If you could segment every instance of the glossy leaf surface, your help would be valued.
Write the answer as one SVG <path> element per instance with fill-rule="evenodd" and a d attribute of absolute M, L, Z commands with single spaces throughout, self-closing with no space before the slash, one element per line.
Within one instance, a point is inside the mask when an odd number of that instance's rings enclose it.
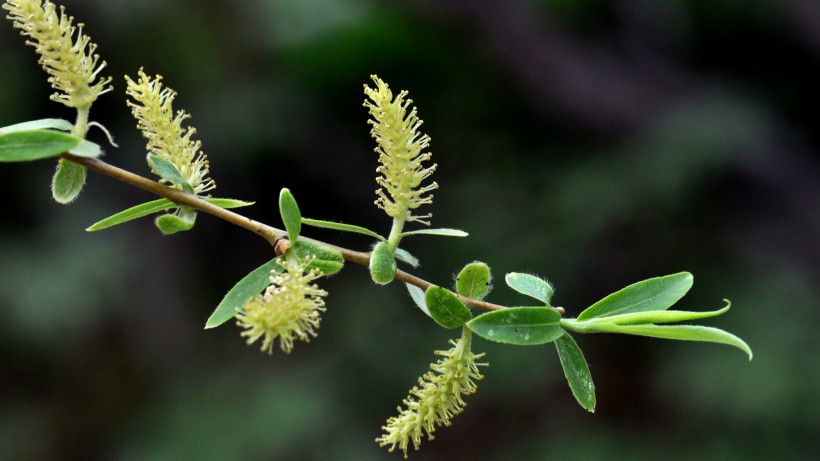
<path fill-rule="evenodd" d="M 438 286 L 432 285 L 426 290 L 425 298 L 426 305 L 432 318 L 440 325 L 445 328 L 451 329 L 460 327 L 472 318 L 470 311 L 458 298 L 455 294 L 448 290 Z"/>
<path fill-rule="evenodd" d="M 498 342 L 519 345 L 533 345 L 549 343 L 565 333 L 559 325 L 560 313 L 549 307 L 517 307 L 485 313 L 474 318 L 466 324 L 468 328 L 481 337 Z"/>
<path fill-rule="evenodd" d="M 64 133 L 46 130 L 33 130 L 31 131 L 16 131 L 0 134 L 0 162 L 16 162 L 29 161 L 58 156 L 80 145 L 83 139 Z"/>
<path fill-rule="evenodd" d="M 300 210 L 291 192 L 286 187 L 280 190 L 279 203 L 279 208 L 282 221 L 287 232 L 289 240 L 292 242 L 296 242 L 301 232 L 301 227 L 302 223 Z"/>
<path fill-rule="evenodd" d="M 277 273 L 283 270 L 282 266 L 278 262 L 278 258 L 274 258 L 251 272 L 243 278 L 227 292 L 222 300 L 208 319 L 205 326 L 206 329 L 214 328 L 224 323 L 234 317 L 237 312 L 252 298 L 263 291 L 269 284 L 272 271 Z"/>
<path fill-rule="evenodd" d="M 670 307 L 686 294 L 693 284 L 693 277 L 688 271 L 675 274 L 644 280 L 628 286 L 607 296 L 586 309 L 578 316 L 578 320 L 584 320 L 621 314 L 651 311 L 664 310 Z"/>
<path fill-rule="evenodd" d="M 575 341 L 569 334 L 565 333 L 554 341 L 562 367 L 566 378 L 572 392 L 579 404 L 590 412 L 594 412 L 596 403 L 595 388 L 588 365 L 580 349 Z"/>

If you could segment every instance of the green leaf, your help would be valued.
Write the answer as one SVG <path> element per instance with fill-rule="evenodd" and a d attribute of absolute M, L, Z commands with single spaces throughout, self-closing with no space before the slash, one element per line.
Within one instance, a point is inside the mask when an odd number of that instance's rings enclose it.
<path fill-rule="evenodd" d="M 388 246 L 387 242 L 383 241 L 376 244 L 371 254 L 369 266 L 372 280 L 378 284 L 384 285 L 390 282 L 394 279 L 397 269 L 396 261 Z"/>
<path fill-rule="evenodd" d="M 596 332 L 618 333 L 666 339 L 698 341 L 725 344 L 735 347 L 747 353 L 750 361 L 753 356 L 751 349 L 745 342 L 736 336 L 723 330 L 711 327 L 691 325 L 619 325 L 601 322 L 596 328 Z"/>
<path fill-rule="evenodd" d="M 97 222 L 85 230 L 90 232 L 102 230 L 111 227 L 158 212 L 165 211 L 179 206 L 165 198 L 141 204 L 130 208 L 129 208 Z"/>
<path fill-rule="evenodd" d="M 159 212 L 166 211 L 180 206 L 167 199 L 163 198 L 142 204 L 129 208 L 97 222 L 85 230 L 91 232 L 97 231 L 112 227 L 123 223 Z M 206 198 L 206 202 L 213 204 L 222 208 L 233 208 L 247 206 L 254 203 L 231 199 L 213 198 Z"/>
<path fill-rule="evenodd" d="M 375 232 L 360 226 L 343 223 L 306 218 L 301 218 L 302 225 L 303 224 L 315 227 L 362 234 L 378 239 L 380 241 L 386 240 L 385 238 Z"/>
<path fill-rule="evenodd" d="M 684 311 L 670 310 L 642 312 L 616 315 L 603 318 L 586 321 L 587 323 L 604 322 L 620 325 L 629 325 L 648 324 L 669 323 L 700 319 L 718 316 L 728 311 L 731 306 L 731 302 L 727 300 L 723 300 L 728 304 L 719 310 L 702 312 Z"/>
<path fill-rule="evenodd" d="M 83 140 L 78 146 L 69 150 L 69 153 L 80 157 L 91 158 L 95 158 L 99 157 L 102 153 L 101 147 L 97 144 L 87 140 Z"/>
<path fill-rule="evenodd" d="M 24 122 L 0 128 L 0 135 L 11 132 L 39 130 L 54 129 L 62 131 L 70 132 L 74 129 L 74 125 L 70 121 L 59 119 L 41 119 L 32 121 Z"/>
<path fill-rule="evenodd" d="M 63 133 L 45 130 L 34 130 L 32 131 L 14 131 L 0 135 L 0 162 L 16 162 L 36 160 L 51 157 L 55 157 L 78 146 L 83 140 L 78 137 Z"/>
<path fill-rule="evenodd" d="M 59 161 L 58 168 L 52 180 L 52 194 L 55 200 L 61 204 L 68 204 L 75 200 L 79 195 L 85 184 L 87 172 L 85 167 L 70 161 L 61 159 Z"/>
<path fill-rule="evenodd" d="M 432 318 L 432 316 L 426 303 L 425 296 L 425 291 L 418 287 L 417 286 L 406 283 L 406 286 L 411 297 L 415 303 L 424 313 Z"/>
<path fill-rule="evenodd" d="M 194 227 L 196 215 L 196 211 L 187 207 L 180 207 L 178 214 L 168 214 L 162 215 L 156 218 L 155 223 L 156 227 L 165 235 L 171 235 L 179 232 L 191 230 Z"/>
<path fill-rule="evenodd" d="M 148 153 L 147 156 L 147 161 L 153 172 L 162 178 L 172 183 L 181 187 L 183 191 L 193 194 L 194 192 L 192 187 L 181 175 L 177 167 L 167 160 L 157 155 Z"/>
<path fill-rule="evenodd" d="M 255 296 L 260 293 L 269 285 L 272 272 L 275 273 L 281 273 L 283 269 L 278 262 L 279 258 L 274 258 L 251 272 L 243 278 L 229 290 L 216 308 L 206 322 L 205 329 L 214 328 L 224 323 L 234 317 L 237 312 L 242 309 L 247 302 Z"/>
<path fill-rule="evenodd" d="M 578 320 L 582 320 L 628 313 L 664 310 L 671 306 L 686 294 L 693 284 L 693 277 L 688 271 L 675 274 L 644 280 L 628 286 L 600 300 L 585 310 L 578 316 Z"/>
<path fill-rule="evenodd" d="M 425 296 L 426 305 L 432 318 L 439 324 L 445 328 L 451 329 L 460 327 L 473 317 L 469 310 L 458 298 L 455 294 L 448 290 L 431 284 L 426 291 Z"/>
<path fill-rule="evenodd" d="M 209 203 L 224 209 L 229 209 L 250 206 L 256 203 L 254 202 L 249 202 L 235 199 L 221 198 L 205 198 L 204 200 Z"/>
<path fill-rule="evenodd" d="M 399 261 L 401 261 L 410 265 L 414 268 L 418 268 L 420 262 L 417 258 L 407 251 L 401 248 L 397 248 L 394 253 L 394 257 Z"/>
<path fill-rule="evenodd" d="M 561 336 L 564 332 L 559 325 L 560 313 L 549 307 L 517 307 L 489 312 L 478 316 L 466 323 L 467 327 L 481 337 L 498 342 L 519 345 L 533 345 L 549 343 Z"/>
<path fill-rule="evenodd" d="M 336 250 L 311 242 L 303 240 L 299 240 L 292 244 L 288 251 L 293 251 L 298 259 L 307 263 L 307 268 L 315 268 L 322 272 L 325 276 L 329 276 L 338 272 L 343 268 L 344 260 L 343 256 Z"/>
<path fill-rule="evenodd" d="M 537 299 L 549 306 L 554 291 L 552 286 L 546 281 L 538 277 L 529 274 L 513 272 L 505 275 L 505 281 L 511 288 L 520 293 Z"/>
<path fill-rule="evenodd" d="M 470 234 L 464 231 L 456 229 L 444 228 L 440 228 L 436 229 L 422 229 L 413 231 L 403 232 L 399 236 L 404 237 L 414 235 L 433 235 L 455 237 L 466 237 Z"/>
<path fill-rule="evenodd" d="M 555 340 L 556 349 L 566 378 L 572 392 L 579 404 L 588 411 L 594 412 L 596 403 L 595 388 L 587 363 L 580 349 L 575 341 L 569 334 L 566 333 Z"/>
<path fill-rule="evenodd" d="M 461 295 L 473 299 L 482 300 L 491 289 L 491 275 L 489 266 L 485 263 L 476 261 L 467 265 L 461 270 L 456 279 L 456 291 Z"/>
<path fill-rule="evenodd" d="M 301 214 L 298 206 L 291 192 L 286 187 L 280 190 L 279 203 L 280 214 L 285 228 L 288 234 L 288 237 L 291 242 L 296 242 L 301 232 Z"/>

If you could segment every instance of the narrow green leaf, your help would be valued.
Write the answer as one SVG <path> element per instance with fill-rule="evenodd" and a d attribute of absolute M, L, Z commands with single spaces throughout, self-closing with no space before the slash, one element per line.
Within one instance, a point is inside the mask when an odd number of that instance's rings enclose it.
<path fill-rule="evenodd" d="M 66 120 L 58 119 L 42 119 L 19 123 L 0 128 L 0 135 L 11 132 L 53 129 L 69 132 L 73 130 L 74 126 L 72 123 Z"/>
<path fill-rule="evenodd" d="M 418 287 L 417 286 L 406 283 L 406 286 L 411 297 L 415 303 L 424 313 L 432 318 L 432 316 L 426 303 L 425 296 L 425 291 Z"/>
<path fill-rule="evenodd" d="M 87 172 L 85 167 L 73 162 L 61 159 L 59 161 L 58 168 L 52 180 L 52 194 L 54 199 L 61 204 L 68 204 L 75 200 L 79 195 L 85 184 Z"/>
<path fill-rule="evenodd" d="M 249 202 L 240 200 L 224 198 L 206 198 L 205 201 L 221 208 L 228 209 L 250 206 L 255 204 L 255 202 Z"/>
<path fill-rule="evenodd" d="M 461 270 L 456 279 L 456 291 L 463 296 L 474 299 L 481 300 L 487 295 L 491 288 L 491 275 L 489 266 L 485 263 L 476 261 L 467 265 Z"/>
<path fill-rule="evenodd" d="M 178 206 L 169 200 L 164 198 L 142 204 L 129 208 L 97 222 L 85 230 L 91 232 L 102 230 L 111 227 L 158 212 L 169 210 Z"/>
<path fill-rule="evenodd" d="M 586 361 L 580 349 L 575 341 L 569 334 L 566 333 L 555 340 L 556 349 L 566 378 L 572 392 L 579 404 L 584 408 L 590 412 L 594 412 L 596 404 L 595 387 Z"/>
<path fill-rule="evenodd" d="M 513 272 L 505 275 L 505 281 L 511 288 L 520 293 L 537 299 L 549 306 L 554 291 L 552 286 L 546 281 L 538 277 L 529 274 Z"/>
<path fill-rule="evenodd" d="M 594 322 L 599 321 L 623 325 L 656 324 L 670 323 L 700 319 L 718 316 L 726 312 L 730 309 L 731 305 L 730 301 L 724 300 L 728 305 L 718 310 L 702 312 L 684 311 L 670 310 L 642 312 L 615 315 L 599 319 L 594 319 L 586 322 Z"/>
<path fill-rule="evenodd" d="M 0 135 L 0 162 L 16 162 L 36 160 L 51 157 L 55 157 L 76 147 L 84 140 L 68 134 L 46 130 L 34 130 L 32 131 L 15 131 Z"/>
<path fill-rule="evenodd" d="M 180 207 L 179 214 L 168 214 L 162 215 L 156 218 L 155 223 L 156 227 L 165 235 L 171 235 L 179 232 L 191 230 L 194 227 L 196 215 L 196 211 L 186 207 Z"/>
<path fill-rule="evenodd" d="M 371 254 L 369 266 L 372 280 L 378 284 L 384 285 L 390 282 L 394 279 L 397 269 L 396 261 L 387 243 L 383 241 L 376 244 Z"/>
<path fill-rule="evenodd" d="M 343 256 L 337 251 L 327 247 L 303 240 L 300 240 L 292 244 L 290 251 L 295 252 L 297 258 L 308 263 L 307 268 L 315 268 L 322 272 L 325 276 L 329 276 L 338 272 L 343 268 L 344 260 Z"/>
<path fill-rule="evenodd" d="M 291 242 L 296 242 L 301 232 L 301 214 L 298 206 L 291 192 L 286 187 L 280 190 L 279 203 L 280 214 L 285 228 L 288 234 L 288 237 Z"/>
<path fill-rule="evenodd" d="M 596 326 L 596 331 L 601 332 L 627 334 L 666 339 L 709 342 L 733 346 L 747 353 L 750 361 L 753 356 L 751 349 L 743 340 L 732 334 L 718 328 L 694 325 L 618 325 L 603 322 Z"/>
<path fill-rule="evenodd" d="M 321 220 L 306 218 L 301 219 L 302 224 L 308 225 L 314 227 L 323 228 L 348 232 L 363 234 L 377 239 L 381 241 L 387 240 L 385 238 L 375 232 L 360 226 L 343 223 Z"/>
<path fill-rule="evenodd" d="M 628 286 L 607 296 L 586 309 L 578 316 L 578 320 L 584 320 L 621 314 L 650 311 L 665 310 L 671 306 L 686 294 L 693 284 L 693 277 L 688 271 L 675 274 L 644 280 Z"/>
<path fill-rule="evenodd" d="M 147 156 L 147 161 L 153 172 L 162 178 L 174 184 L 181 186 L 183 191 L 194 194 L 192 186 L 182 177 L 176 166 L 169 161 L 157 155 L 148 153 Z"/>
<path fill-rule="evenodd" d="M 417 258 L 407 251 L 401 248 L 397 248 L 394 253 L 394 257 L 399 261 L 401 261 L 410 265 L 414 268 L 418 268 L 420 263 L 419 259 Z"/>
<path fill-rule="evenodd" d="M 206 322 L 205 329 L 214 328 L 224 323 L 234 317 L 237 312 L 242 309 L 247 302 L 262 291 L 269 285 L 272 272 L 277 273 L 281 273 L 283 269 L 278 262 L 278 258 L 274 258 L 251 272 L 243 278 L 229 290 L 216 308 Z"/>
<path fill-rule="evenodd" d="M 69 150 L 69 153 L 80 157 L 93 158 L 99 157 L 102 153 L 101 147 L 97 144 L 87 140 L 83 140 L 78 146 L 73 148 Z"/>
<path fill-rule="evenodd" d="M 444 228 L 439 228 L 435 229 L 422 229 L 413 231 L 403 232 L 400 235 L 403 237 L 414 235 L 433 235 L 455 237 L 466 237 L 470 234 L 464 231 L 456 229 Z"/>
<path fill-rule="evenodd" d="M 445 328 L 451 329 L 460 327 L 473 317 L 469 310 L 458 298 L 455 294 L 448 290 L 431 284 L 426 291 L 425 296 L 426 305 L 432 318 L 439 324 Z"/>
<path fill-rule="evenodd" d="M 485 313 L 474 318 L 465 324 L 468 328 L 483 338 L 503 343 L 519 345 L 533 345 L 549 343 L 561 336 L 564 332 L 559 325 L 560 313 L 549 307 L 516 307 Z"/>

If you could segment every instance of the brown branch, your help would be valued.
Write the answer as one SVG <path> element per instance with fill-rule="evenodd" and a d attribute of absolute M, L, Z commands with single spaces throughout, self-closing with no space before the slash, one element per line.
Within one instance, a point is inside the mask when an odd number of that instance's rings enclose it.
<path fill-rule="evenodd" d="M 168 199 L 177 204 L 189 206 L 251 231 L 265 239 L 273 246 L 278 240 L 287 236 L 286 232 L 277 228 L 253 220 L 235 212 L 211 204 L 195 195 L 163 185 L 157 182 L 114 166 L 98 159 L 75 156 L 67 153 L 61 155 L 61 158 L 74 162 L 94 171 Z M 370 258 L 370 252 L 360 252 L 337 246 L 318 240 L 300 236 L 300 238 L 338 251 L 344 259 L 365 266 L 369 266 Z M 425 290 L 433 284 L 412 274 L 398 269 L 395 278 Z M 470 307 L 489 311 L 503 309 L 507 307 L 456 295 L 464 304 Z"/>

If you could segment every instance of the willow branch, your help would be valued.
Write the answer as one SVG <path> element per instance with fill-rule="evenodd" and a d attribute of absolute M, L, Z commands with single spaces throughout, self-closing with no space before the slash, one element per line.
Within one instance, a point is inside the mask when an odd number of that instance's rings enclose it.
<path fill-rule="evenodd" d="M 185 205 L 224 220 L 230 223 L 246 229 L 260 236 L 274 246 L 279 239 L 287 237 L 286 231 L 254 220 L 235 212 L 209 203 L 193 194 L 169 187 L 152 180 L 135 174 L 95 158 L 81 157 L 65 153 L 60 158 L 74 162 L 96 172 L 142 189 L 181 205 Z M 370 258 L 370 252 L 361 252 L 334 245 L 308 237 L 300 236 L 300 238 L 338 251 L 344 259 L 365 266 L 369 266 Z M 399 270 L 395 274 L 396 279 L 425 290 L 433 284 L 412 274 Z M 489 311 L 503 309 L 507 307 L 457 295 L 467 306 Z"/>

